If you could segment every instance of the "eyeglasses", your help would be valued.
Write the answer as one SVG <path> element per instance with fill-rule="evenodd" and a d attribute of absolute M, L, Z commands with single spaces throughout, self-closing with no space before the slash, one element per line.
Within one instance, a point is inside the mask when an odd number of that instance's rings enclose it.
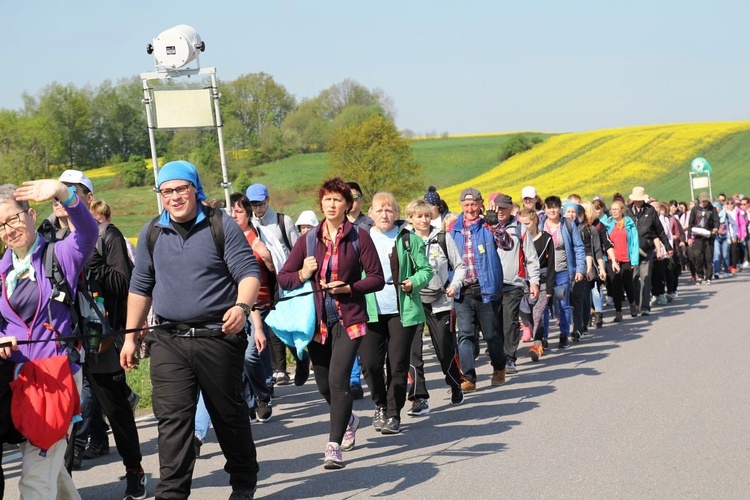
<path fill-rule="evenodd" d="M 352 194 L 353 200 L 356 201 L 362 198 L 362 195 L 360 194 Z"/>
<path fill-rule="evenodd" d="M 254 202 L 250 203 L 251 207 L 254 208 L 260 208 L 266 205 L 266 204 L 265 200 L 264 202 L 256 203 Z"/>
<path fill-rule="evenodd" d="M 185 185 L 179 186 L 175 188 L 167 188 L 158 190 L 163 198 L 171 198 L 175 192 L 179 196 L 183 196 L 187 194 L 191 185 L 186 183 Z"/>
<path fill-rule="evenodd" d="M 20 215 L 27 212 L 27 210 L 23 210 L 7 218 L 6 223 L 0 223 L 0 236 L 4 236 L 6 233 L 8 228 L 18 228 L 22 227 L 24 223 L 21 218 Z"/>

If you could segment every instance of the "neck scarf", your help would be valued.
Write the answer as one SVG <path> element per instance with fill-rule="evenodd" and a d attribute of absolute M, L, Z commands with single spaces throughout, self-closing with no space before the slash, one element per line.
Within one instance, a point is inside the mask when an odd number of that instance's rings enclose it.
<path fill-rule="evenodd" d="M 19 259 L 15 251 L 12 251 L 12 260 L 13 268 L 8 274 L 6 278 L 7 296 L 10 297 L 13 293 L 18 283 L 19 278 L 27 274 L 29 279 L 33 282 L 36 282 L 36 274 L 31 262 L 31 258 L 33 253 L 37 248 L 42 240 L 41 235 L 37 234 L 36 240 L 23 259 Z"/>

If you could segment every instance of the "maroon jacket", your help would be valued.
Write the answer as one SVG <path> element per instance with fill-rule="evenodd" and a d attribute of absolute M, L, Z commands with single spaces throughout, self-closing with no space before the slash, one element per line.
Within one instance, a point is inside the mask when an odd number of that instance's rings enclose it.
<path fill-rule="evenodd" d="M 344 327 L 360 323 L 366 323 L 368 319 L 365 295 L 381 290 L 385 285 L 384 276 L 377 251 L 367 231 L 358 228 L 345 219 L 343 223 L 343 235 L 339 242 L 338 257 L 338 279 L 350 285 L 352 290 L 351 295 L 343 294 L 335 295 L 339 302 Z M 283 289 L 291 290 L 302 286 L 297 272 L 303 267 L 303 262 L 307 255 L 306 239 L 303 235 L 297 240 L 286 262 L 278 274 L 278 283 Z M 325 222 L 310 230 L 315 231 L 316 239 L 315 257 L 319 267 L 311 278 L 313 290 L 319 291 L 321 276 L 325 277 L 325 272 L 322 268 L 326 250 L 322 237 Z M 317 317 L 316 332 L 322 316 L 324 293 L 314 293 Z M 349 233 L 354 230 L 358 231 L 358 240 L 359 254 L 358 256 Z"/>

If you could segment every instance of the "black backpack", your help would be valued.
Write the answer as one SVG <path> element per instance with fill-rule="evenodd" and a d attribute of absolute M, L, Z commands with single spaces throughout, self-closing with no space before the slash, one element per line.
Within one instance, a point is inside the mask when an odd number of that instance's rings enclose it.
<path fill-rule="evenodd" d="M 225 240 L 222 209 L 216 208 L 210 208 L 207 216 L 208 222 L 214 241 L 218 255 L 223 261 L 225 246 Z M 161 228 L 156 225 L 161 216 L 156 216 L 149 222 L 146 239 L 146 243 L 150 256 L 153 262 L 153 254 L 156 242 L 161 232 Z"/>

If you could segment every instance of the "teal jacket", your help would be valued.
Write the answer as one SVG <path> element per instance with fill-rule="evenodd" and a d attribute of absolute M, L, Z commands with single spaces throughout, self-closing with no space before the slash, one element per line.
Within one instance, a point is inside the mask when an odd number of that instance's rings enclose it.
<path fill-rule="evenodd" d="M 423 241 L 420 237 L 405 228 L 401 228 L 396 238 L 396 245 L 398 268 L 398 276 L 393 273 L 394 284 L 388 284 L 384 286 L 396 286 L 398 307 L 402 325 L 408 327 L 425 322 L 425 316 L 420 294 L 420 290 L 428 284 L 433 276 L 434 272 L 428 261 Z M 374 293 L 366 295 L 369 322 L 374 322 L 378 320 L 377 306 Z M 412 291 L 408 293 L 403 292 L 399 284 L 408 278 L 412 284 Z M 407 253 L 402 236 L 405 232 L 409 240 L 410 251 Z"/>
<path fill-rule="evenodd" d="M 628 245 L 628 253 L 630 262 L 633 267 L 638 266 L 640 258 L 639 245 L 639 237 L 637 227 L 635 222 L 631 217 L 625 216 L 624 219 Z M 602 215 L 599 220 L 604 224 L 609 235 L 615 227 L 615 222 L 614 217 L 606 215 Z"/>

